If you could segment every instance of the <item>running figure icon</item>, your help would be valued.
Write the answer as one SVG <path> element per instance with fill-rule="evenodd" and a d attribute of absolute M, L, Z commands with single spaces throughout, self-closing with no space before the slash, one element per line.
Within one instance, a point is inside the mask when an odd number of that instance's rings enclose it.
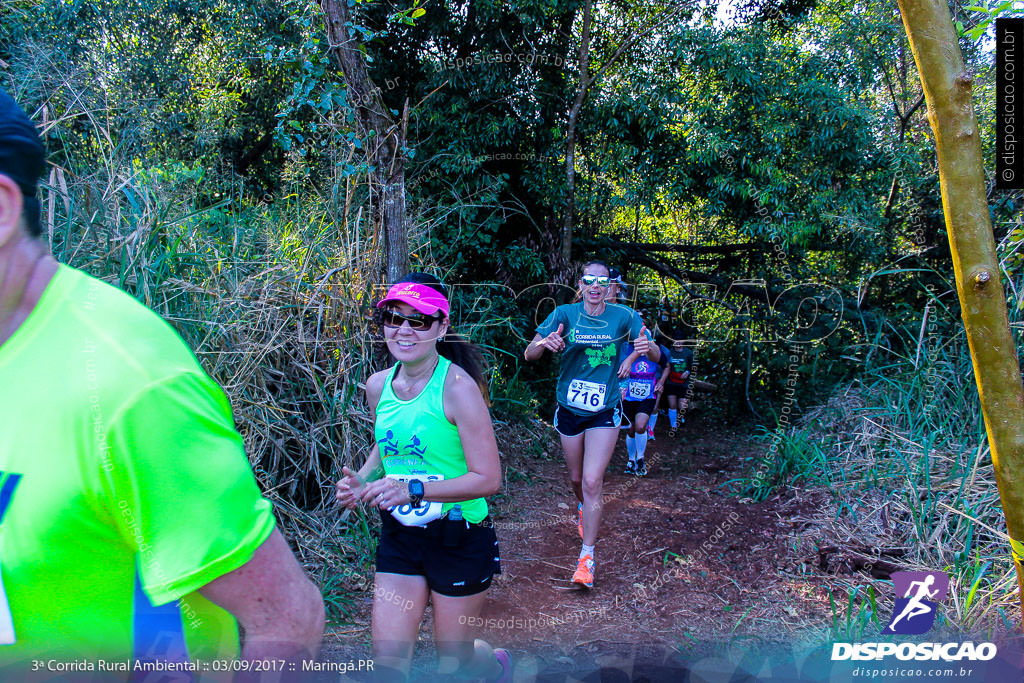
<path fill-rule="evenodd" d="M 929 588 L 934 582 L 934 576 L 929 575 L 922 581 L 911 582 L 910 587 L 912 591 L 914 586 L 918 586 L 916 595 L 910 598 L 905 608 L 892 622 L 889 626 L 890 630 L 894 630 L 897 623 L 905 617 L 909 619 L 925 614 L 933 610 L 933 607 L 923 603 L 922 599 L 926 597 L 933 598 L 938 594 L 938 590 L 931 591 Z"/>
<path fill-rule="evenodd" d="M 897 572 L 892 575 L 897 594 L 904 596 L 895 600 L 894 617 L 882 633 L 897 633 L 907 635 L 924 633 L 932 627 L 936 615 L 937 603 L 945 599 L 949 583 L 948 576 L 939 572 Z"/>

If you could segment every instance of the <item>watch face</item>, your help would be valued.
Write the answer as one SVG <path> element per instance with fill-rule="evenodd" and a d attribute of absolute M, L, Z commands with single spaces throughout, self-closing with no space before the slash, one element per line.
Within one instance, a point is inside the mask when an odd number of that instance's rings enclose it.
<path fill-rule="evenodd" d="M 411 480 L 408 485 L 409 493 L 412 502 L 418 504 L 424 493 L 424 487 L 422 482 L 418 480 Z"/>

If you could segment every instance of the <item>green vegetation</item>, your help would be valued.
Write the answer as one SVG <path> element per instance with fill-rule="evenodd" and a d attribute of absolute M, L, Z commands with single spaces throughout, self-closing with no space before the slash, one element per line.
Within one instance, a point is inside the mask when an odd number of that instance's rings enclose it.
<path fill-rule="evenodd" d="M 733 490 L 754 501 L 816 487 L 833 491 L 837 527 L 851 539 L 867 533 L 857 523 L 883 524 L 864 546 L 904 548 L 903 562 L 949 570 L 955 583 L 950 620 L 969 628 L 992 625 L 1013 594 L 1012 569 L 957 303 L 940 204 L 935 156 L 913 61 L 893 0 L 740 1 L 736 22 L 715 21 L 716 2 L 597 4 L 587 45 L 590 82 L 578 78 L 586 1 L 471 0 L 404 7 L 376 1 L 356 3 L 354 27 L 386 114 L 403 123 L 407 249 L 414 267 L 433 269 L 454 288 L 455 327 L 483 346 L 491 360 L 490 387 L 497 420 L 521 425 L 550 412 L 552 363 L 520 365 L 522 347 L 560 283 L 570 281 L 561 251 L 568 222 L 574 260 L 598 255 L 623 270 L 637 309 L 670 311 L 684 335 L 697 340 L 697 376 L 719 386 L 705 408 L 718 418 L 760 424 L 765 452 Z M 57 258 L 124 288 L 173 324 L 230 396 L 253 466 L 304 560 L 324 585 L 334 618 L 345 619 L 373 553 L 373 526 L 357 514 L 338 521 L 331 482 L 368 449 L 370 427 L 358 384 L 387 361 L 368 316 L 386 267 L 380 211 L 370 187 L 380 172 L 371 151 L 388 131 L 359 132 L 357 109 L 368 105 L 346 89 L 316 2 L 13 0 L 0 5 L 0 78 L 43 129 L 52 164 L 42 195 L 45 231 Z M 982 33 L 991 14 L 959 9 L 988 168 L 994 168 L 994 75 Z M 1022 324 L 1020 194 L 991 190 L 989 198 L 1015 330 Z M 863 629 L 862 591 L 837 599 L 837 634 Z M 565 165 L 570 142 L 574 157 L 571 193 Z M 581 85 L 587 94 L 568 126 Z"/>
<path fill-rule="evenodd" d="M 750 478 L 731 483 L 737 492 L 756 501 L 795 491 L 827 490 L 834 503 L 818 519 L 829 542 L 841 548 L 865 549 L 869 557 L 911 568 L 944 570 L 952 576 L 951 591 L 944 614 L 949 624 L 968 631 L 987 631 L 1005 626 L 1013 611 L 1015 578 L 977 394 L 972 387 L 972 368 L 964 332 L 957 319 L 952 289 L 928 291 L 928 305 L 921 313 L 908 313 L 899 324 L 892 322 L 886 343 L 874 342 L 855 382 L 835 392 L 826 404 L 808 412 L 794 426 L 767 434 L 764 439 L 777 445 L 752 463 Z M 835 603 L 834 637 L 854 638 L 877 617 L 877 607 L 864 601 L 864 587 L 854 579 L 845 598 Z M 1011 327 L 1020 330 L 1024 322 L 1016 294 L 1011 294 Z M 1010 282 L 1010 292 L 1020 291 L 1020 272 Z"/>

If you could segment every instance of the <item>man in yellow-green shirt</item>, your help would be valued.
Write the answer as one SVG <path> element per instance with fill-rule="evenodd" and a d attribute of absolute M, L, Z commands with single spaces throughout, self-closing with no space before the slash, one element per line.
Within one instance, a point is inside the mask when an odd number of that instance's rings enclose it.
<path fill-rule="evenodd" d="M 157 660 L 192 663 L 239 656 L 239 624 L 246 632 L 242 659 L 301 659 L 317 655 L 325 617 L 320 593 L 307 578 L 276 527 L 270 503 L 260 495 L 223 391 L 202 371 L 192 353 L 165 322 L 126 294 L 81 272 L 55 262 L 39 238 L 39 207 L 35 187 L 44 167 L 44 151 L 33 124 L 10 97 L 0 89 L 0 581 L 0 679 L 32 667 L 32 662 L 117 662 Z"/>

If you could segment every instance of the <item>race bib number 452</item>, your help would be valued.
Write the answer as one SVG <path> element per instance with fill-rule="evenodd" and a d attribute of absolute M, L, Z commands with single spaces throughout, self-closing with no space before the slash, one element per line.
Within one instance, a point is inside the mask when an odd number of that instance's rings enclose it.
<path fill-rule="evenodd" d="M 569 382 L 566 398 L 568 405 L 590 412 L 598 412 L 603 409 L 605 405 L 606 385 L 582 380 L 574 379 Z"/>
<path fill-rule="evenodd" d="M 631 382 L 629 386 L 629 398 L 633 400 L 642 400 L 652 396 L 651 384 L 647 382 Z"/>

